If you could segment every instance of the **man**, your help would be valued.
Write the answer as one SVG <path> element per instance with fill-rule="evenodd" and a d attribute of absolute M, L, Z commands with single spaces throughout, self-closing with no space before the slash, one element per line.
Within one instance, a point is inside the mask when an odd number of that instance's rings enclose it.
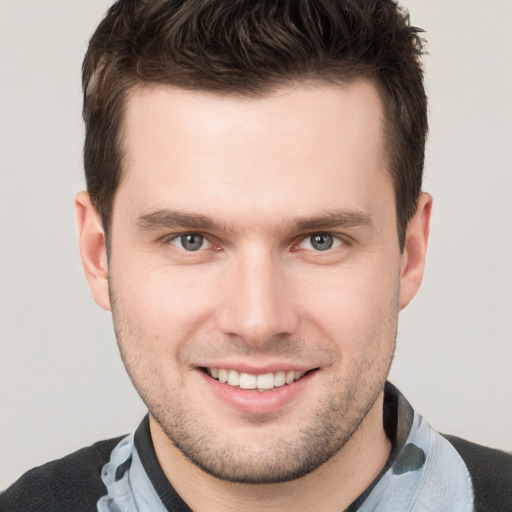
<path fill-rule="evenodd" d="M 0 505 L 7 510 L 334 510 L 512 510 L 512 460 L 505 454 L 436 433 L 386 380 L 394 351 L 398 314 L 416 294 L 423 274 L 432 200 L 421 188 L 427 118 L 420 60 L 420 31 L 409 26 L 407 17 L 390 1 L 167 1 L 139 2 L 123 0 L 113 6 L 93 36 L 84 63 L 85 166 L 88 191 L 76 196 L 81 253 L 86 275 L 97 304 L 112 312 L 119 347 L 127 371 L 150 412 L 133 436 L 104 441 L 28 473 L 0 497 Z"/>

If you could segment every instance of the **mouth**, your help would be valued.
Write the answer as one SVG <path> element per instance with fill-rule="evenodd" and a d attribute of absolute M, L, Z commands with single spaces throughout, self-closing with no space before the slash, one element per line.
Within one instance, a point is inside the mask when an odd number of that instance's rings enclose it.
<path fill-rule="evenodd" d="M 299 371 L 299 370 L 271 372 L 257 375 L 238 371 L 233 369 L 209 368 L 204 368 L 205 373 L 219 382 L 238 389 L 249 390 L 254 390 L 262 392 L 271 390 L 291 384 L 303 378 L 310 371 Z"/>

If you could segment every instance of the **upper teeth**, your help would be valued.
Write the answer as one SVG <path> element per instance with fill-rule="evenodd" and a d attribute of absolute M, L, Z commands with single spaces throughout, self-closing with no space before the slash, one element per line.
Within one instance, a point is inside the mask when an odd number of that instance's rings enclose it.
<path fill-rule="evenodd" d="M 212 368 L 207 368 L 207 373 L 214 378 L 219 380 L 222 383 L 226 383 L 231 386 L 238 387 L 242 389 L 250 389 L 267 390 L 289 384 L 301 378 L 306 373 L 303 371 L 278 371 L 273 373 L 269 373 L 257 375 L 232 370 Z"/>

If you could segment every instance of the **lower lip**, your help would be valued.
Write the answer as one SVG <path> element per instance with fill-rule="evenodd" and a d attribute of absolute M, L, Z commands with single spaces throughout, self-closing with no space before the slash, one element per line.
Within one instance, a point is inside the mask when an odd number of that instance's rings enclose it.
<path fill-rule="evenodd" d="M 317 372 L 315 371 L 310 371 L 300 379 L 291 383 L 267 391 L 249 390 L 240 389 L 221 382 L 211 377 L 201 370 L 198 370 L 205 382 L 215 395 L 230 406 L 242 412 L 256 414 L 267 414 L 277 411 L 286 405 L 296 400 L 301 393 Z"/>

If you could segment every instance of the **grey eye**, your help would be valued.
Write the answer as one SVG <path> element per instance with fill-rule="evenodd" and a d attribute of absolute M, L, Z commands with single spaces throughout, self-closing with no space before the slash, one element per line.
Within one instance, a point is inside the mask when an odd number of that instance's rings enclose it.
<path fill-rule="evenodd" d="M 318 233 L 312 235 L 309 237 L 310 243 L 313 248 L 318 251 L 324 251 L 332 248 L 334 243 L 334 239 L 332 235 L 325 233 Z"/>
<path fill-rule="evenodd" d="M 204 241 L 204 236 L 197 234 L 188 234 L 179 236 L 179 240 L 183 248 L 188 251 L 196 251 L 200 249 L 203 245 Z"/>

